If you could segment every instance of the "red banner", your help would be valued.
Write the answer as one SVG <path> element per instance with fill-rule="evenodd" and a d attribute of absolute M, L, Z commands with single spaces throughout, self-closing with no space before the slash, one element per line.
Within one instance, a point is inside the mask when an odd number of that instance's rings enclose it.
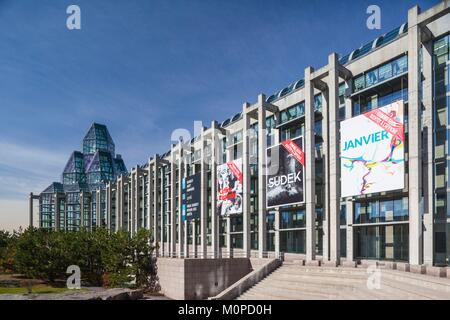
<path fill-rule="evenodd" d="M 287 151 L 295 157 L 297 161 L 299 161 L 304 167 L 305 165 L 305 156 L 304 151 L 291 140 L 286 140 L 281 143 L 281 144 L 285 147 Z"/>
<path fill-rule="evenodd" d="M 404 141 L 404 128 L 403 124 L 399 122 L 389 115 L 384 112 L 378 108 L 363 114 L 368 118 L 377 124 L 382 128 L 390 133 L 395 136 L 402 141 Z"/>
<path fill-rule="evenodd" d="M 242 173 L 241 171 L 236 165 L 233 161 L 231 161 L 227 163 L 227 164 L 229 168 L 237 179 L 242 183 L 243 179 L 242 177 Z"/>

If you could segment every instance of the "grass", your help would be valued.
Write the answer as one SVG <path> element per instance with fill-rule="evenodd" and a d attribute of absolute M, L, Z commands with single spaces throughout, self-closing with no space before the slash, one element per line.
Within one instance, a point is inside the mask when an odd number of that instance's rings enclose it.
<path fill-rule="evenodd" d="M 42 294 L 49 293 L 62 293 L 71 290 L 65 287 L 54 287 L 44 284 L 37 284 L 39 285 L 34 285 L 32 288 L 32 293 Z M 0 295 L 3 294 L 27 294 L 28 292 L 27 288 L 19 287 L 0 287 Z M 75 290 L 79 292 L 81 291 L 85 291 L 87 289 L 82 289 L 80 290 Z"/>

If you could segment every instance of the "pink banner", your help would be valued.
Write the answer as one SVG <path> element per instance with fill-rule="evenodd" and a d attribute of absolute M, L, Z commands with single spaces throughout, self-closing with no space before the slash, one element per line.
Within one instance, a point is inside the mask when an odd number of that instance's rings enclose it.
<path fill-rule="evenodd" d="M 227 163 L 227 164 L 229 168 L 233 173 L 238 180 L 242 183 L 243 179 L 242 178 L 242 173 L 241 171 L 236 165 L 233 161 L 231 161 Z"/>
<path fill-rule="evenodd" d="M 291 140 L 286 140 L 281 143 L 291 155 L 292 154 L 304 167 L 305 165 L 305 155 L 303 150 L 299 147 Z"/>
<path fill-rule="evenodd" d="M 403 124 L 399 122 L 389 115 L 384 112 L 378 108 L 363 114 L 368 118 L 377 124 L 382 128 L 390 133 L 395 136 L 402 141 L 404 141 L 404 128 Z"/>

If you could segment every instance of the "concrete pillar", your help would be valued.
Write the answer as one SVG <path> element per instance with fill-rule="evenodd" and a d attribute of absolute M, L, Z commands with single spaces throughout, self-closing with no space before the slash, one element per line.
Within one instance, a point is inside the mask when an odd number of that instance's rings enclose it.
<path fill-rule="evenodd" d="M 164 208 L 164 181 L 165 177 L 164 176 L 164 172 L 166 167 L 161 167 L 160 170 L 160 211 L 159 209 L 160 215 L 160 252 L 163 257 L 165 253 L 165 249 L 164 234 L 167 222 L 164 218 L 165 211 Z"/>
<path fill-rule="evenodd" d="M 169 251 L 171 256 L 174 257 L 176 253 L 176 218 L 175 214 L 176 210 L 176 167 L 176 161 L 175 148 L 172 148 L 170 166 L 171 173 L 170 174 L 170 214 L 170 233 L 169 231 L 170 239 L 170 244 Z"/>
<path fill-rule="evenodd" d="M 189 257 L 189 248 L 188 229 L 188 221 L 187 219 L 183 221 L 184 235 L 184 254 L 185 258 Z M 189 169 L 188 161 L 186 158 L 184 164 L 184 176 L 186 177 L 190 174 Z"/>
<path fill-rule="evenodd" d="M 347 198 L 346 203 L 346 219 L 347 223 L 346 234 L 346 261 L 354 261 L 354 254 L 353 250 L 354 246 L 353 239 L 353 222 L 354 202 Z"/>
<path fill-rule="evenodd" d="M 120 177 L 117 179 L 116 186 L 116 219 L 117 223 L 116 227 L 116 231 L 123 230 L 123 183 L 123 179 L 124 178 Z M 92 217 L 92 213 L 91 211 L 91 215 Z"/>
<path fill-rule="evenodd" d="M 422 199 L 422 176 L 421 137 L 421 112 L 420 89 L 421 78 L 419 56 L 421 32 L 417 22 L 419 11 L 419 7 L 415 6 L 408 11 L 408 96 L 408 121 L 409 129 L 408 131 L 409 169 L 409 264 L 418 265 L 422 263 L 422 227 L 421 208 L 423 204 Z"/>
<path fill-rule="evenodd" d="M 55 210 L 55 225 L 53 226 L 53 230 L 58 231 L 60 230 L 60 211 L 59 198 L 58 193 L 56 193 L 54 194 Z M 66 212 L 65 215 L 67 216 Z M 66 226 L 67 228 L 67 223 Z"/>
<path fill-rule="evenodd" d="M 244 126 L 243 131 L 243 207 L 243 246 L 244 256 L 248 258 L 250 257 L 251 247 L 250 223 L 251 211 L 250 201 L 251 193 L 251 180 L 250 157 L 250 146 L 249 146 L 251 137 L 250 136 L 250 116 L 247 112 L 247 108 L 250 106 L 249 103 L 243 103 L 243 122 Z"/>
<path fill-rule="evenodd" d="M 423 114 L 424 118 L 423 139 L 424 143 L 423 147 L 426 155 L 423 161 L 423 176 L 424 206 L 424 213 L 423 217 L 424 221 L 423 238 L 423 262 L 429 265 L 433 265 L 434 261 L 434 243 L 433 239 L 434 229 L 433 231 L 434 199 L 433 170 L 433 43 L 430 41 L 422 46 L 422 71 L 423 75 L 422 88 L 422 102 L 425 109 Z"/>
<path fill-rule="evenodd" d="M 303 148 L 305 152 L 306 190 L 305 189 L 306 203 L 306 260 L 308 261 L 315 260 L 316 252 L 316 237 L 315 222 L 316 218 L 315 205 L 316 201 L 315 192 L 315 146 L 314 123 L 314 88 L 311 79 L 313 71 L 311 67 L 305 68 L 305 85 L 304 89 L 305 95 L 305 136 Z"/>
<path fill-rule="evenodd" d="M 153 232 L 153 205 L 152 200 L 154 199 L 152 195 L 153 195 L 152 171 L 151 160 L 149 160 L 147 170 L 147 227 L 153 234 L 153 238 L 155 235 Z"/>
<path fill-rule="evenodd" d="M 280 219 L 281 217 L 279 208 L 278 208 L 276 209 L 275 210 L 275 220 L 274 224 L 275 232 L 274 240 L 275 254 L 276 258 L 280 256 L 281 249 L 280 251 Z"/>
<path fill-rule="evenodd" d="M 129 203 L 128 201 L 129 207 L 129 222 L 130 220 L 129 226 L 129 230 L 132 236 L 133 235 L 134 235 L 136 228 L 135 230 L 136 224 L 135 226 L 136 220 L 136 200 L 135 202 L 136 188 L 135 169 L 132 169 L 132 171 L 130 175 L 128 195 L 129 195 Z"/>
<path fill-rule="evenodd" d="M 33 201 L 34 197 L 32 191 L 29 196 L 29 227 L 32 228 L 33 228 Z"/>
<path fill-rule="evenodd" d="M 267 244 L 266 237 L 267 239 L 266 212 L 266 178 L 267 180 L 266 171 L 266 148 L 267 144 L 266 131 L 266 115 L 265 102 L 266 98 L 264 94 L 260 94 L 258 97 L 258 169 L 258 243 L 259 258 L 263 258 L 267 249 Z"/>
<path fill-rule="evenodd" d="M 184 156 L 182 147 L 180 145 L 180 153 L 178 161 L 178 191 L 177 189 L 178 195 L 178 244 L 177 249 L 179 258 L 184 258 L 184 223 L 182 219 L 182 181 L 186 176 L 184 169 Z"/>
<path fill-rule="evenodd" d="M 101 227 L 102 225 L 101 221 L 102 221 L 101 205 L 101 201 L 100 190 L 97 189 L 96 192 L 96 218 L 97 216 L 96 225 L 97 227 Z"/>
<path fill-rule="evenodd" d="M 106 204 L 106 226 L 108 230 L 111 230 L 112 228 L 112 221 L 111 217 L 112 213 L 112 202 L 111 204 L 112 198 L 112 191 L 111 182 L 108 182 L 106 185 L 106 192 L 105 196 Z"/>
<path fill-rule="evenodd" d="M 217 209 L 217 184 L 216 180 L 217 172 L 218 150 L 219 146 L 218 135 L 218 125 L 216 121 L 212 121 L 211 126 L 211 161 L 210 165 L 211 167 L 211 212 L 212 230 L 211 237 L 212 253 L 212 257 L 215 258 L 219 257 L 219 219 Z"/>
<path fill-rule="evenodd" d="M 84 204 L 85 200 L 84 198 L 85 196 L 83 191 L 81 191 L 79 196 L 80 210 L 80 228 L 83 228 L 84 226 L 84 218 L 85 214 L 84 209 Z"/>
<path fill-rule="evenodd" d="M 329 129 L 329 107 L 330 93 L 327 89 L 324 93 L 322 90 L 322 115 L 323 119 L 321 120 L 322 124 L 322 135 L 323 139 L 322 146 L 323 178 L 323 182 L 322 186 L 323 190 L 322 221 L 322 230 L 323 234 L 322 239 L 322 257 L 323 261 L 328 261 L 330 257 L 330 239 L 329 235 L 330 231 L 330 206 L 329 202 L 330 196 L 330 187 L 329 183 L 330 179 L 329 175 L 330 171 L 329 166 L 329 161 L 330 157 L 329 152 L 329 140 L 335 138 L 331 136 Z"/>
<path fill-rule="evenodd" d="M 349 197 L 346 202 L 346 224 L 347 225 L 346 230 L 346 261 L 354 261 L 354 254 L 353 250 L 354 246 L 353 241 L 353 212 L 354 208 L 353 203 Z M 345 118 L 348 119 L 352 118 L 353 114 L 353 108 L 352 101 L 351 97 L 346 96 L 345 101 Z M 351 78 L 346 81 L 346 85 L 350 91 L 353 85 Z"/>
<path fill-rule="evenodd" d="M 333 53 L 329 57 L 328 93 L 329 93 L 329 111 L 328 115 L 329 131 L 329 155 L 328 159 L 329 163 L 329 215 L 330 219 L 329 223 L 330 227 L 329 233 L 330 241 L 330 261 L 340 264 L 340 261 L 340 181 L 339 141 L 339 121 L 338 117 L 339 101 L 339 84 L 338 67 L 339 63 L 337 54 Z"/>
<path fill-rule="evenodd" d="M 193 247 L 193 257 L 196 258 L 198 257 L 197 246 L 197 233 L 196 226 L 197 222 L 194 218 L 191 222 L 192 226 L 192 230 L 193 230 L 192 234 L 193 240 L 192 239 Z"/>
<path fill-rule="evenodd" d="M 134 198 L 135 204 L 134 208 L 135 212 L 134 217 L 135 220 L 134 225 L 134 234 L 138 231 L 141 226 L 142 213 L 141 208 L 140 197 L 141 199 L 141 174 L 140 169 L 138 166 L 136 171 L 135 178 L 135 191 Z"/>
<path fill-rule="evenodd" d="M 160 169 L 159 164 L 159 155 L 156 154 L 154 158 L 154 163 L 152 168 L 153 190 L 153 229 L 154 245 L 156 246 L 161 245 L 159 232 L 159 224 L 161 220 L 158 217 L 160 214 L 161 209 L 160 204 L 160 199 L 159 194 L 160 186 L 158 183 L 158 170 Z M 157 249 L 155 254 L 159 255 L 160 249 Z"/>
<path fill-rule="evenodd" d="M 206 152 L 207 142 L 205 136 L 204 128 L 202 128 L 201 137 L 201 146 L 200 153 L 201 151 L 200 159 L 201 189 L 201 197 L 200 228 L 200 236 L 201 254 L 200 252 L 202 258 L 207 258 L 207 237 L 208 199 L 208 192 L 207 194 L 208 186 L 208 178 L 207 174 L 208 166 L 206 158 Z"/>

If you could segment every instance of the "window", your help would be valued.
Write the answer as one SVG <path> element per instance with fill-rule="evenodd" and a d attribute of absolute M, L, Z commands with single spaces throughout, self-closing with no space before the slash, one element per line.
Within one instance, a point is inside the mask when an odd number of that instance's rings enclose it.
<path fill-rule="evenodd" d="M 306 215 L 304 210 L 298 210 L 296 211 L 282 211 L 280 217 L 281 215 L 280 228 L 283 229 L 287 229 L 302 228 L 306 227 Z"/>
<path fill-rule="evenodd" d="M 402 221 L 408 221 L 408 197 L 398 199 L 378 201 L 366 202 L 359 202 L 355 203 L 354 218 L 354 224 L 377 223 L 383 222 Z"/>
<path fill-rule="evenodd" d="M 356 76 L 353 80 L 353 92 L 357 92 L 370 87 L 387 80 L 399 75 L 406 73 L 408 69 L 408 64 L 407 56 L 405 55 L 399 58 L 398 58 L 393 61 L 386 63 L 374 69 L 368 71 L 360 75 Z"/>

